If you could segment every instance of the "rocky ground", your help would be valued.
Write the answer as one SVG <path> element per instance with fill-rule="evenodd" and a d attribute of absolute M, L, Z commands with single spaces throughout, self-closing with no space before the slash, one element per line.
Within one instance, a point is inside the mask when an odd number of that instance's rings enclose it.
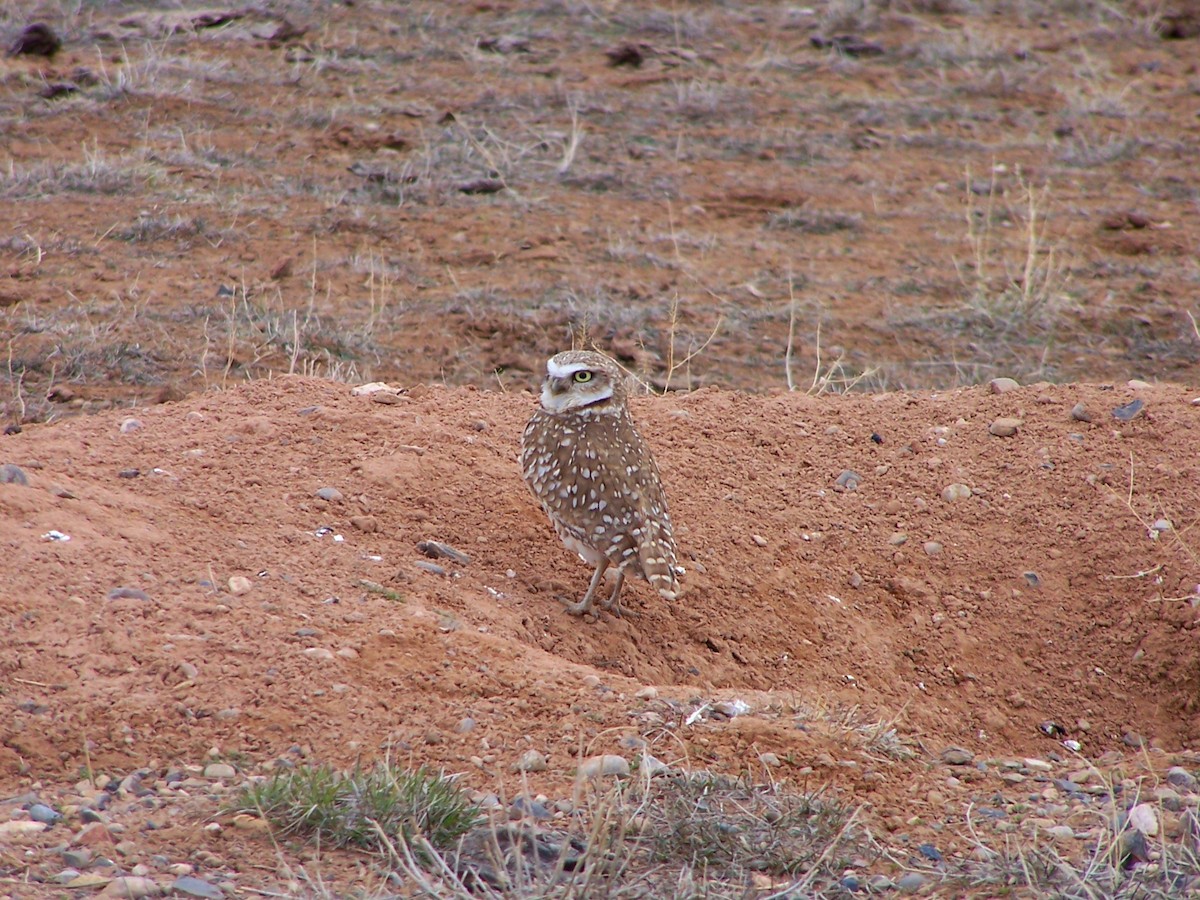
<path fill-rule="evenodd" d="M 300 4 L 246 8 L 0 4 L 7 55 L 0 60 L 0 332 L 4 337 L 0 505 L 0 896 L 463 896 L 460 871 L 516 832 L 577 872 L 557 879 L 534 861 L 524 897 L 790 897 L 906 893 L 946 896 L 1176 897 L 1199 894 L 1200 580 L 1196 295 L 1197 22 L 1186 6 L 1022 3 L 622 4 Z M 688 586 L 672 605 L 631 584 L 626 618 L 566 616 L 591 574 L 560 545 L 520 479 L 516 446 L 547 354 L 594 343 L 627 366 L 641 388 L 633 410 L 664 471 Z M 380 760 L 452 774 L 490 819 L 440 868 L 296 834 L 242 801 L 244 785 L 310 765 L 369 766 Z"/>

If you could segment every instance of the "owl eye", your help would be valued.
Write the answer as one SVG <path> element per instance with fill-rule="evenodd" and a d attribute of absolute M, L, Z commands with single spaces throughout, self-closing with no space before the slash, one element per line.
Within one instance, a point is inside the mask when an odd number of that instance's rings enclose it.
<path fill-rule="evenodd" d="M 585 370 L 575 371 L 573 378 L 576 383 L 582 384 L 591 381 L 593 377 L 593 373 Z"/>

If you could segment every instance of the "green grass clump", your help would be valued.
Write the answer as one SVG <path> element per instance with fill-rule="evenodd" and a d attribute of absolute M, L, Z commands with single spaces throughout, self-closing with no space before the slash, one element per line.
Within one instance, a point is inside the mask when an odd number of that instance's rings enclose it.
<path fill-rule="evenodd" d="M 448 848 L 481 820 L 478 808 L 458 785 L 442 774 L 426 770 L 404 771 L 388 763 L 379 763 L 369 769 L 357 766 L 346 773 L 324 763 L 282 772 L 243 788 L 234 805 L 237 812 L 259 813 L 286 833 L 304 834 L 316 838 L 322 845 L 339 847 L 354 846 L 379 850 L 398 835 L 408 841 L 419 835 L 435 847 Z"/>

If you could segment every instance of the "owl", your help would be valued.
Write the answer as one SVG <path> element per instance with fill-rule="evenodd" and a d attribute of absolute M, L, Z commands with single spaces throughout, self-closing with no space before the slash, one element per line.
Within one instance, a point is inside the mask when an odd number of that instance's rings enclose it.
<path fill-rule="evenodd" d="M 628 409 L 625 375 L 611 359 L 591 351 L 566 351 L 549 358 L 539 405 L 522 433 L 521 458 L 524 478 L 565 545 L 596 568 L 583 600 L 568 605 L 567 612 L 580 616 L 593 611 L 597 590 L 606 572 L 615 583 L 603 607 L 620 616 L 619 595 L 627 570 L 645 579 L 667 600 L 679 596 L 679 568 L 665 492 L 652 454 L 638 432 Z"/>

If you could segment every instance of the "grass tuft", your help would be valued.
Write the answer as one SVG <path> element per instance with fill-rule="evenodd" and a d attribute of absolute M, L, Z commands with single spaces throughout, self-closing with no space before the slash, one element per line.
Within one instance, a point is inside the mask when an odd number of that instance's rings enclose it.
<path fill-rule="evenodd" d="M 370 768 L 357 767 L 345 773 L 325 764 L 281 772 L 262 781 L 245 786 L 235 802 L 234 811 L 261 814 L 287 834 L 304 834 L 326 846 L 380 849 L 385 836 L 410 841 L 419 836 L 437 848 L 448 848 L 480 821 L 477 807 L 451 778 L 422 769 L 404 771 L 386 762 Z"/>

